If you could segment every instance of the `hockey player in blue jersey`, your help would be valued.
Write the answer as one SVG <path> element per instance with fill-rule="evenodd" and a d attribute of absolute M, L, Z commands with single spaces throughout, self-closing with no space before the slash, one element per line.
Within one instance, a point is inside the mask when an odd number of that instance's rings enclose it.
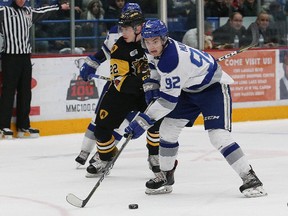
<path fill-rule="evenodd" d="M 92 75 L 96 73 L 98 66 L 107 59 L 110 59 L 110 51 L 115 43 L 122 34 L 118 30 L 118 26 L 113 26 L 110 30 L 103 45 L 101 50 L 94 55 L 87 57 L 84 64 L 82 66 L 80 71 L 80 75 L 84 80 L 88 80 Z M 84 165 L 90 154 L 95 147 L 96 143 L 95 134 L 94 136 L 96 113 L 90 123 L 85 133 L 82 143 L 81 150 L 80 154 L 76 157 L 75 161 L 79 164 Z M 148 157 L 149 167 L 153 170 L 159 170 L 158 154 L 159 140 L 159 136 L 158 131 L 147 131 L 147 139 Z M 86 177 L 97 177 L 101 173 L 101 169 L 103 169 L 103 164 L 99 158 L 98 150 L 93 157 L 89 161 L 90 164 L 87 168 L 87 172 Z M 142 13 L 140 6 L 136 3 L 126 3 L 122 10 L 122 14 L 128 11 L 138 11 Z M 119 142 L 122 137 L 121 128 L 118 130 L 114 130 L 113 135 L 115 138 L 115 143 Z M 102 91 L 99 102 L 110 85 L 110 82 L 107 82 Z M 128 125 L 127 121 L 131 120 L 133 117 L 133 113 L 128 116 L 123 125 Z M 94 112 L 97 113 L 98 109 Z"/>
<path fill-rule="evenodd" d="M 150 64 L 151 74 L 149 79 L 145 80 L 143 87 L 146 94 L 146 99 L 155 101 L 145 113 L 141 113 L 133 120 L 125 130 L 126 133 L 133 135 L 133 138 L 138 138 L 146 130 L 151 127 L 156 120 L 164 117 L 159 132 L 160 136 L 159 159 L 161 172 L 157 174 L 156 178 L 149 180 L 146 184 L 146 193 L 151 194 L 168 193 L 172 191 L 172 186 L 174 183 L 174 172 L 177 165 L 176 157 L 179 146 L 178 140 L 180 132 L 188 122 L 192 125 L 201 112 L 204 119 L 204 126 L 207 131 L 211 143 L 224 157 L 229 164 L 243 180 L 243 184 L 239 190 L 247 197 L 254 197 L 263 196 L 267 194 L 263 188 L 262 183 L 256 175 L 239 145 L 231 136 L 231 116 L 232 112 L 231 97 L 229 86 L 233 81 L 231 77 L 222 70 L 221 67 L 211 55 L 205 52 L 192 48 L 172 39 L 168 37 L 168 31 L 164 23 L 159 20 L 149 20 L 144 25 L 142 29 L 142 45 L 148 52 L 147 57 Z"/>

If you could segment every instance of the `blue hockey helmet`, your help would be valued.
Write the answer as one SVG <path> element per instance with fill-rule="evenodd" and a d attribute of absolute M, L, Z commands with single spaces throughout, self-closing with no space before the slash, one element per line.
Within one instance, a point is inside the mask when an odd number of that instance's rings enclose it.
<path fill-rule="evenodd" d="M 160 37 L 163 39 L 167 39 L 168 35 L 168 30 L 165 24 L 165 23 L 158 19 L 154 20 L 148 20 L 144 25 L 141 32 L 142 38 L 145 38 Z"/>
<path fill-rule="evenodd" d="M 131 10 L 136 11 L 140 11 L 138 12 L 142 13 L 142 11 L 139 5 L 140 4 L 134 3 L 126 3 L 122 9 L 122 12 L 120 13 L 124 13 Z"/>

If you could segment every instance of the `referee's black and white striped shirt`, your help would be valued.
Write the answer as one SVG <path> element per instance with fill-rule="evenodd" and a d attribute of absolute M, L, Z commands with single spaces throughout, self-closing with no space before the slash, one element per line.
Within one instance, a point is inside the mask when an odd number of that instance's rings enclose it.
<path fill-rule="evenodd" d="M 2 53 L 11 54 L 31 54 L 32 50 L 30 42 L 30 29 L 33 23 L 47 18 L 58 10 L 60 9 L 59 5 L 55 5 L 38 8 L 33 8 L 24 6 L 20 8 L 13 2 L 11 6 L 0 7 L 0 15 L 1 31 L 3 39 L 3 44 Z"/>

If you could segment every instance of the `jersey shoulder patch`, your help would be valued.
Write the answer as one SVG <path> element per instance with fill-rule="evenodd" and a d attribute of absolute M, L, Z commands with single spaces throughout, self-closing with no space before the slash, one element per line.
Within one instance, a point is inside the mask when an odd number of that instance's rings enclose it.
<path fill-rule="evenodd" d="M 174 41 L 169 41 L 167 46 L 162 54 L 158 64 L 158 68 L 159 68 L 161 72 L 165 73 L 169 73 L 175 69 L 178 65 L 179 61 L 179 57 L 178 52 L 175 45 Z"/>
<path fill-rule="evenodd" d="M 118 48 L 117 44 L 114 44 L 111 49 L 111 54 L 115 52 Z"/>

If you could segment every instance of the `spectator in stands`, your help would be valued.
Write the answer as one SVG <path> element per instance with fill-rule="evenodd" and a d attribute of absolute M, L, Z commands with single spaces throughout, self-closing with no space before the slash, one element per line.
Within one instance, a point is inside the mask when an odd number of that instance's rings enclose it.
<path fill-rule="evenodd" d="M 277 35 L 275 31 L 269 26 L 270 20 L 270 16 L 267 12 L 263 11 L 262 10 L 257 17 L 256 21 L 251 24 L 250 25 L 247 30 L 247 34 L 246 36 L 248 44 L 258 44 L 259 47 L 264 46 L 262 47 L 272 47 L 277 46 L 278 41 L 277 40 Z M 261 38 L 263 38 L 263 45 L 261 43 Z"/>
<path fill-rule="evenodd" d="M 80 16 L 82 12 L 82 0 L 74 0 L 75 1 L 74 5 L 75 3 L 75 19 L 80 19 Z M 70 10 L 66 11 L 62 14 L 62 17 L 65 17 L 66 19 L 70 19 Z M 60 0 L 58 1 L 61 2 L 68 2 L 68 3 L 73 0 Z"/>
<path fill-rule="evenodd" d="M 204 7 L 204 12 L 205 18 L 208 17 L 228 17 L 229 15 L 229 8 L 225 0 L 208 0 Z"/>
<path fill-rule="evenodd" d="M 70 23 L 66 22 L 58 23 L 60 22 L 53 22 L 49 23 L 36 23 L 35 26 L 35 37 L 38 38 L 49 38 L 66 37 L 70 37 Z M 70 40 L 68 39 L 66 40 L 54 40 L 44 41 L 44 40 L 36 42 L 36 44 L 35 48 L 36 52 L 56 52 L 56 54 L 60 50 L 64 48 L 70 47 Z M 48 20 L 70 20 L 70 10 L 66 11 L 62 11 L 57 13 L 53 16 L 48 18 L 50 19 Z M 80 14 L 82 11 L 81 6 L 82 8 L 82 0 L 75 0 L 75 19 L 80 19 Z M 41 3 L 41 7 L 46 6 L 52 3 L 53 3 L 57 2 L 53 0 L 42 0 Z M 70 1 L 69 0 L 59 0 L 60 4 L 61 4 L 65 3 Z M 50 30 L 53 29 L 53 31 Z"/>
<path fill-rule="evenodd" d="M 75 0 L 75 19 L 80 19 L 81 14 L 85 9 L 83 6 L 82 2 L 84 1 L 81 0 Z"/>
<path fill-rule="evenodd" d="M 240 10 L 244 17 L 251 16 L 257 16 L 258 12 L 257 5 L 257 1 L 255 0 L 244 0 L 243 5 L 241 10 Z"/>
<path fill-rule="evenodd" d="M 81 0 L 82 2 L 82 9 L 83 11 L 87 10 L 88 5 L 91 0 Z M 108 4 L 106 0 L 100 0 L 102 4 L 102 6 L 104 10 L 104 11 L 108 8 Z"/>
<path fill-rule="evenodd" d="M 64 26 L 68 26 L 66 27 L 69 28 L 68 23 L 67 24 L 61 23 L 35 23 L 35 37 L 38 38 L 45 38 L 54 37 L 59 28 L 64 28 Z M 36 41 L 35 44 L 35 51 L 38 53 L 46 53 L 50 51 L 52 46 L 53 48 L 56 43 L 56 41 L 41 40 L 42 41 Z M 64 11 L 60 13 L 56 13 L 54 16 L 50 17 L 49 16 L 49 20 L 59 20 L 66 19 L 65 16 L 69 15 L 69 11 Z M 43 7 L 55 4 L 57 4 L 57 2 L 50 0 L 43 0 L 36 2 L 36 3 L 38 7 Z M 64 1 L 60 1 L 60 3 L 64 3 Z M 69 18 L 71 17 L 67 17 L 67 20 Z M 50 30 L 53 29 L 53 31 Z"/>
<path fill-rule="evenodd" d="M 118 19 L 120 16 L 122 9 L 123 8 L 125 4 L 125 0 L 109 0 L 108 3 L 109 6 L 105 12 L 104 19 Z M 110 22 L 106 24 L 107 28 L 108 29 L 110 29 L 112 26 L 116 25 L 118 20 L 114 21 L 116 22 Z"/>
<path fill-rule="evenodd" d="M 284 99 L 288 99 L 288 51 L 286 50 L 283 51 L 279 53 L 283 54 L 283 58 L 282 61 L 283 61 L 282 65 L 284 73 L 284 75 L 280 80 L 279 87 L 280 85 L 280 100 Z"/>
<path fill-rule="evenodd" d="M 281 5 L 278 1 L 276 1 L 272 2 L 269 6 L 269 13 L 272 15 L 273 21 L 277 22 L 278 21 L 286 21 L 286 16 L 283 9 Z"/>
<path fill-rule="evenodd" d="M 90 0 L 90 1 L 87 6 L 87 10 L 81 13 L 80 18 L 83 19 L 88 20 L 103 19 L 104 17 L 105 12 L 101 1 L 99 0 Z"/>
<path fill-rule="evenodd" d="M 281 5 L 278 1 L 273 1 L 269 6 L 269 13 L 271 14 L 270 19 L 270 25 L 273 30 L 277 33 L 277 39 L 281 45 L 287 45 L 287 29 L 286 16 L 284 11 Z"/>
<path fill-rule="evenodd" d="M 184 36 L 182 42 L 183 43 L 189 46 L 197 49 L 199 48 L 198 43 L 198 33 L 197 28 L 194 28 L 187 31 Z M 204 24 L 204 38 L 205 36 L 204 43 L 204 49 L 211 49 L 213 46 L 213 38 L 211 35 L 212 29 L 212 25 L 207 21 L 205 21 Z"/>
<path fill-rule="evenodd" d="M 77 32 L 77 36 L 86 36 L 84 37 L 91 36 L 105 36 L 106 34 L 106 28 L 104 23 L 98 22 L 89 22 L 85 23 L 80 23 L 80 28 Z M 105 12 L 103 8 L 102 2 L 99 0 L 91 0 L 88 5 L 86 11 L 82 12 L 80 18 L 84 20 L 103 20 Z M 78 41 L 77 46 L 84 47 L 87 51 L 87 49 L 91 49 L 95 50 L 94 44 L 95 44 L 94 40 L 82 40 Z"/>
<path fill-rule="evenodd" d="M 227 23 L 217 29 L 212 33 L 214 40 L 215 45 L 219 48 L 233 48 L 235 36 L 237 35 L 239 41 L 239 45 L 237 46 L 243 46 L 247 44 L 246 33 L 246 29 L 243 25 L 243 18 L 242 14 L 238 12 L 233 12 L 235 13 L 232 13 L 227 22 Z"/>
<path fill-rule="evenodd" d="M 243 4 L 244 0 L 231 0 L 230 5 L 230 13 L 236 12 L 240 12 L 242 15 Z"/>

